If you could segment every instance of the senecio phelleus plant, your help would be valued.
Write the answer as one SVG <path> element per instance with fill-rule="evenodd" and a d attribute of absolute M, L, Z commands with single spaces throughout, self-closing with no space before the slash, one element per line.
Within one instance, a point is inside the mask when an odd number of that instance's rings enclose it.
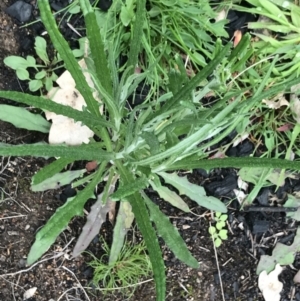
<path fill-rule="evenodd" d="M 202 187 L 190 183 L 186 177 L 178 176 L 174 171 L 201 168 L 208 169 L 226 167 L 256 167 L 300 170 L 300 162 L 276 159 L 252 158 L 228 158 L 208 160 L 205 150 L 219 141 L 238 127 L 255 103 L 289 89 L 299 83 L 299 79 L 288 81 L 245 99 L 242 89 L 239 93 L 227 93 L 210 108 L 206 110 L 193 100 L 193 92 L 200 83 L 212 78 L 224 58 L 234 58 L 244 46 L 244 40 L 233 51 L 230 44 L 218 48 L 212 60 L 192 79 L 188 79 L 176 70 L 170 70 L 169 82 L 169 91 L 132 109 L 126 105 L 127 98 L 145 77 L 144 73 L 135 73 L 142 40 L 146 0 L 137 1 L 134 21 L 131 30 L 131 39 L 126 70 L 119 76 L 115 58 L 105 47 L 96 20 L 95 14 L 88 0 L 80 0 L 80 4 L 85 20 L 89 52 L 84 58 L 85 66 L 84 72 L 72 53 L 71 49 L 60 33 L 50 9 L 48 0 L 38 0 L 41 17 L 53 44 L 75 82 L 74 93 L 83 95 L 85 104 L 81 111 L 54 101 L 48 97 L 28 95 L 23 93 L 7 91 L 0 91 L 0 97 L 12 100 L 72 119 L 89 128 L 94 136 L 86 143 L 71 146 L 66 144 L 44 144 L 18 145 L 0 144 L 0 156 L 36 156 L 58 158 L 53 162 L 42 169 L 33 177 L 32 186 L 36 188 L 54 179 L 63 179 L 68 176 L 62 170 L 69 164 L 77 160 L 96 161 L 97 168 L 81 179 L 82 189 L 55 212 L 43 228 L 39 230 L 27 258 L 28 265 L 33 264 L 46 252 L 74 216 L 83 214 L 84 205 L 88 199 L 97 198 L 87 219 L 87 223 L 83 229 L 83 235 L 76 244 L 73 255 L 77 256 L 83 250 L 97 233 L 109 209 L 109 202 L 120 202 L 109 262 L 115 262 L 123 244 L 127 229 L 135 218 L 136 223 L 143 236 L 151 262 L 155 280 L 157 301 L 165 301 L 166 279 L 163 259 L 157 236 L 161 236 L 178 259 L 196 269 L 199 264 L 189 251 L 177 230 L 146 194 L 146 188 L 151 187 L 166 201 L 186 212 L 191 211 L 180 196 L 185 195 L 202 206 L 218 212 L 226 213 L 226 206 L 216 198 L 207 197 Z M 104 184 L 103 192 L 95 196 L 98 183 Z M 164 182 L 178 189 L 178 194 L 164 186 Z M 88 74 L 93 83 L 93 88 L 88 84 L 86 74 Z"/>

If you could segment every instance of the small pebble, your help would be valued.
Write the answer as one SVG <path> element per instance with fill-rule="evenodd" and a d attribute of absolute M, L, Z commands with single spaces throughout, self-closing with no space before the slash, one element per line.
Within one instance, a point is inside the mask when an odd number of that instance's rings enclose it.
<path fill-rule="evenodd" d="M 18 264 L 20 268 L 22 268 L 26 267 L 26 259 L 22 259 L 24 258 L 20 259 Z"/>
<path fill-rule="evenodd" d="M 23 1 L 18 1 L 16 2 L 5 10 L 6 13 L 10 16 L 16 19 L 21 22 L 26 22 L 30 19 L 32 11 L 32 5 L 29 4 Z"/>
<path fill-rule="evenodd" d="M 0 260 L 1 262 L 5 262 L 6 261 L 6 257 L 4 255 L 0 255 Z"/>

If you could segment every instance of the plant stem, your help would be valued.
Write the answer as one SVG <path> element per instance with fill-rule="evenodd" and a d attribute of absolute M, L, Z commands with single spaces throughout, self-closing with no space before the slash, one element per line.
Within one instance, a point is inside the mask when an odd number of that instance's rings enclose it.
<path fill-rule="evenodd" d="M 108 152 L 113 152 L 113 148 L 112 146 L 110 137 L 106 128 L 102 127 L 100 131 L 101 133 L 101 137 L 105 145 Z"/>

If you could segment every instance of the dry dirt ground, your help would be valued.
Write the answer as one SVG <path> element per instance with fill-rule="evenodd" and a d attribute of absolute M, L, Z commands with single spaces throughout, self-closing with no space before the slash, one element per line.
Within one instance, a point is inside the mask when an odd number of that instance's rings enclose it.
<path fill-rule="evenodd" d="M 80 217 L 73 219 L 69 226 L 59 237 L 43 258 L 34 266 L 26 267 L 26 257 L 33 242 L 37 231 L 63 202 L 58 198 L 60 191 L 48 191 L 44 193 L 33 193 L 30 189 L 31 176 L 48 162 L 46 160 L 31 158 L 0 158 L 0 300 L 11 301 L 24 300 L 23 295 L 28 289 L 36 287 L 36 293 L 28 301 L 107 300 L 128 300 L 117 292 L 105 295 L 90 285 L 93 270 L 86 264 L 90 259 L 90 255 L 83 255 L 72 260 L 70 254 L 85 220 Z M 188 200 L 187 201 L 194 214 L 184 214 L 163 203 L 150 191 L 149 196 L 160 204 L 163 212 L 167 214 L 178 228 L 192 253 L 200 263 L 200 268 L 196 270 L 188 268 L 177 260 L 161 242 L 166 265 L 167 283 L 167 301 L 190 300 L 204 300 L 217 301 L 222 300 L 263 301 L 257 285 L 256 267 L 260 254 L 269 254 L 278 238 L 288 238 L 284 243 L 291 243 L 297 227 L 294 223 L 287 221 L 283 213 L 273 213 L 263 217 L 256 213 L 239 212 L 235 207 L 230 209 L 228 223 L 229 237 L 217 251 L 217 257 L 208 230 L 210 214 Z M 27 91 L 27 85 L 18 81 L 14 72 L 3 66 L 3 57 L 15 54 L 26 56 L 31 50 L 24 51 L 20 46 L 23 38 L 31 34 L 27 29 L 22 29 L 9 17 L 4 12 L 4 8 L 15 1 L 5 0 L 0 2 L 0 89 Z M 31 143 L 48 139 L 45 135 L 16 129 L 12 125 L 0 121 L 0 142 L 16 144 L 21 143 Z M 285 287 L 281 301 L 300 300 L 299 288 L 293 284 L 292 278 L 300 266 L 300 257 L 297 256 L 293 267 L 286 267 L 281 277 Z M 131 301 L 155 300 L 154 282 L 150 278 L 141 280 Z M 189 175 L 190 180 L 202 184 L 212 181 L 225 179 L 226 174 L 236 176 L 236 170 L 215 171 L 206 177 L 197 172 Z M 257 218 L 269 220 L 270 225 L 266 232 L 258 235 L 252 233 L 251 222 Z M 101 245 L 97 239 L 88 250 L 98 257 L 102 255 Z M 101 234 L 106 240 L 111 240 L 111 225 L 107 223 L 101 228 Z M 9 103 L 1 99 L 0 103 Z"/>

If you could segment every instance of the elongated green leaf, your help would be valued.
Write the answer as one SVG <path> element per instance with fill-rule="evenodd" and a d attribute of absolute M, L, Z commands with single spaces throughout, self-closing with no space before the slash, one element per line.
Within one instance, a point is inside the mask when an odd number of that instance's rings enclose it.
<path fill-rule="evenodd" d="M 90 1 L 86 0 L 80 0 L 81 8 L 84 16 L 87 33 L 88 40 L 90 45 L 91 54 L 94 64 L 96 71 L 97 76 L 100 82 L 109 95 L 112 95 L 112 82 L 111 75 L 110 71 L 108 67 L 108 63 L 104 49 L 104 46 L 100 32 L 99 26 L 98 26 L 96 18 L 95 13 L 90 3 Z"/>
<path fill-rule="evenodd" d="M 148 181 L 145 177 L 141 177 L 141 178 L 135 180 L 135 181 L 128 184 L 126 184 L 118 188 L 118 190 L 111 195 L 110 198 L 115 201 L 126 198 L 127 197 L 141 190 L 146 188 L 148 185 Z"/>
<path fill-rule="evenodd" d="M 95 86 L 100 95 L 103 102 L 106 106 L 109 113 L 110 119 L 115 121 L 117 131 L 119 129 L 121 121 L 121 117 L 119 111 L 119 107 L 116 105 L 114 97 L 111 96 L 103 87 L 95 72 L 92 70 L 94 69 L 93 64 L 94 64 L 92 60 L 86 57 L 85 61 L 87 65 L 89 73 L 89 74 L 92 78 Z"/>
<path fill-rule="evenodd" d="M 234 5 L 233 4 L 233 8 L 239 11 L 244 11 L 248 13 L 256 14 L 265 16 L 270 19 L 276 21 L 280 24 L 289 24 L 289 22 L 285 16 L 284 15 L 283 11 L 277 14 L 270 11 L 267 8 L 263 9 L 261 4 L 265 4 L 266 2 L 271 3 L 268 1 L 260 0 L 258 4 L 257 3 L 253 4 L 257 8 L 250 8 L 242 6 Z M 286 7 L 285 5 L 285 8 L 290 5 L 289 1 L 285 1 L 283 2 L 288 3 Z M 255 1 L 250 0 L 252 1 L 246 0 L 249 2 L 257 2 Z"/>
<path fill-rule="evenodd" d="M 64 62 L 67 69 L 71 74 L 76 84 L 76 87 L 83 97 L 87 105 L 88 109 L 93 115 L 100 116 L 99 108 L 99 104 L 93 97 L 91 89 L 87 83 L 85 78 L 80 67 L 75 58 L 68 44 L 59 31 L 55 22 L 48 0 L 39 0 L 38 3 L 39 8 L 42 21 L 47 30 L 48 33 L 55 48 Z"/>
<path fill-rule="evenodd" d="M 0 155 L 5 156 L 25 156 L 48 157 L 55 157 L 72 158 L 75 160 L 112 160 L 114 155 L 105 151 L 97 147 L 97 143 L 90 144 L 86 145 L 75 146 L 59 145 L 47 145 L 49 144 L 41 145 L 34 144 L 30 145 L 19 145 L 13 146 L 8 144 L 0 143 Z"/>
<path fill-rule="evenodd" d="M 48 178 L 51 177 L 61 171 L 67 164 L 71 163 L 76 160 L 74 160 L 69 158 L 60 158 L 47 165 L 36 173 L 32 178 L 32 185 L 36 185 L 42 182 Z"/>
<path fill-rule="evenodd" d="M 136 6 L 137 4 L 135 19 L 133 26 L 133 29 L 132 38 L 130 42 L 130 50 L 128 56 L 128 67 L 133 67 L 131 72 L 134 72 L 134 68 L 135 68 L 138 61 L 138 57 L 142 40 L 143 32 L 143 27 L 144 21 L 146 17 L 145 15 L 146 9 L 146 1 L 144 0 L 138 0 Z"/>
<path fill-rule="evenodd" d="M 46 77 L 47 76 L 47 72 L 44 70 L 41 71 L 35 74 L 35 79 L 40 80 Z"/>
<path fill-rule="evenodd" d="M 86 169 L 83 169 L 79 170 L 72 170 L 61 173 L 58 173 L 48 178 L 42 182 L 31 186 L 32 191 L 43 191 L 51 189 L 57 189 L 65 185 L 69 184 L 74 180 L 77 178 L 82 176 L 86 171 Z"/>
<path fill-rule="evenodd" d="M 282 20 L 283 22 L 288 24 L 289 22 L 285 16 L 283 11 L 282 10 L 278 8 L 279 7 L 268 0 L 259 0 L 260 5 L 264 8 L 275 17 Z"/>
<path fill-rule="evenodd" d="M 228 61 L 231 62 L 231 60 L 238 58 L 240 58 L 241 54 L 249 47 L 251 46 L 250 42 L 251 38 L 251 36 L 249 33 L 245 33 L 247 34 L 244 34 L 241 40 L 238 44 L 231 52 L 228 58 Z"/>
<path fill-rule="evenodd" d="M 119 257 L 121 251 L 124 244 L 125 238 L 126 235 L 128 230 L 131 226 L 134 219 L 134 215 L 132 212 L 132 208 L 129 202 L 125 201 L 120 203 L 120 205 L 117 217 L 115 226 L 114 227 L 113 242 L 110 250 L 109 263 L 110 264 L 112 264 L 116 262 Z"/>
<path fill-rule="evenodd" d="M 83 190 L 79 192 L 77 196 L 73 198 L 69 198 L 67 202 L 62 206 L 56 210 L 56 211 L 48 221 L 44 227 L 37 233 L 35 241 L 31 248 L 27 258 L 27 264 L 30 265 L 39 259 L 49 248 L 53 244 L 60 233 L 66 228 L 72 217 L 76 215 L 82 215 L 83 211 L 83 207 L 86 201 L 90 198 L 95 198 L 94 193 L 95 186 L 100 182 L 103 173 L 103 169 L 99 168 L 95 175 L 93 179 Z"/>
<path fill-rule="evenodd" d="M 264 88 L 267 86 L 267 82 L 269 79 L 273 71 L 278 60 L 278 56 L 275 56 L 275 58 L 273 58 L 272 62 L 269 67 L 267 72 L 262 80 L 260 84 L 255 92 L 254 96 L 258 95 L 263 92 Z"/>
<path fill-rule="evenodd" d="M 126 27 L 128 26 L 134 17 L 134 6 L 135 2 L 130 0 L 128 2 L 128 0 L 122 5 L 120 15 L 120 19 L 123 25 Z"/>
<path fill-rule="evenodd" d="M 161 252 L 156 234 L 152 226 L 148 212 L 145 204 L 143 201 L 143 199 L 139 193 L 134 193 L 128 201 L 130 202 L 138 226 L 143 236 L 149 254 L 150 262 L 151 260 L 154 275 L 154 279 L 156 287 L 156 301 L 165 301 L 166 287 L 166 279 L 164 267 L 164 263 L 162 257 L 162 252 Z M 116 160 L 115 162 L 124 184 L 132 183 L 135 180 L 133 176 L 123 165 L 120 161 Z"/>
<path fill-rule="evenodd" d="M 158 174 L 163 177 L 166 182 L 170 184 L 178 190 L 180 195 L 184 194 L 199 204 L 199 205 L 211 210 L 224 213 L 227 212 L 227 209 L 224 203 L 223 203 L 218 199 L 214 197 L 210 196 L 210 197 L 206 196 L 206 193 L 203 187 L 189 182 L 186 176 L 184 177 L 180 177 L 175 173 L 171 174 L 163 172 L 159 172 Z"/>
<path fill-rule="evenodd" d="M 207 160 L 209 159 L 201 159 L 197 161 L 190 161 L 187 159 L 180 162 L 173 163 L 172 166 L 165 168 L 164 171 L 178 170 L 183 169 L 193 169 L 202 168 L 208 170 L 215 168 L 226 168 L 230 167 L 241 168 L 245 167 L 262 168 L 274 168 L 296 170 L 300 170 L 300 161 L 291 161 L 283 159 L 271 158 L 254 158 L 233 158 L 213 159 Z"/>
<path fill-rule="evenodd" d="M 178 72 L 177 70 L 173 69 L 169 72 L 168 77 L 169 75 L 169 89 L 173 94 L 173 95 L 177 93 L 178 91 L 186 81 L 186 80 L 185 76 Z"/>
<path fill-rule="evenodd" d="M 16 127 L 31 130 L 37 131 L 45 133 L 48 133 L 51 125 L 47 120 L 40 115 L 38 114 L 34 114 L 28 111 L 24 108 L 8 105 L 0 105 L 0 120 L 11 123 Z"/>
<path fill-rule="evenodd" d="M 86 112 L 79 111 L 68 106 L 62 105 L 54 102 L 46 98 L 42 97 L 35 96 L 19 92 L 5 91 L 0 91 L 0 97 L 12 100 L 32 106 L 45 110 L 49 111 L 72 118 L 76 121 L 80 121 L 92 129 L 96 127 L 101 127 L 101 126 L 114 128 L 114 125 L 112 123 L 108 122 L 101 116 L 96 117 L 90 113 Z"/>
<path fill-rule="evenodd" d="M 155 65 L 149 67 L 147 71 L 142 73 L 135 73 L 129 76 L 128 75 L 132 68 L 126 68 L 121 78 L 118 91 L 117 97 L 116 97 L 119 101 L 119 105 L 123 105 L 121 106 L 123 107 L 127 100 L 129 96 L 133 94 L 136 90 L 139 85 L 147 76 L 153 70 Z"/>
<path fill-rule="evenodd" d="M 190 210 L 188 206 L 179 195 L 175 192 L 170 190 L 168 187 L 162 186 L 159 182 L 155 181 L 149 181 L 153 189 L 158 193 L 161 198 L 168 202 L 175 207 L 176 207 L 185 212 L 190 212 Z"/>
<path fill-rule="evenodd" d="M 145 193 L 141 193 L 150 211 L 150 215 L 155 224 L 158 233 L 164 240 L 167 245 L 172 251 L 177 258 L 186 264 L 194 268 L 198 268 L 199 264 L 197 260 L 192 256 L 185 243 L 178 231 L 170 222 L 168 218 L 160 211 L 158 206 L 153 203 L 146 195 Z"/>
<path fill-rule="evenodd" d="M 255 35 L 265 42 L 266 42 L 270 45 L 274 47 L 276 49 L 280 48 L 283 44 L 283 42 L 279 41 L 276 39 L 272 37 L 263 35 L 264 34 L 255 33 Z M 250 22 L 248 26 L 248 27 L 252 29 L 252 23 Z"/>
<path fill-rule="evenodd" d="M 254 29 L 266 29 L 281 33 L 285 33 L 286 34 L 292 32 L 292 28 L 289 26 L 280 25 L 274 24 L 267 24 L 264 22 L 254 22 L 251 24 L 251 28 Z"/>
<path fill-rule="evenodd" d="M 291 15 L 292 23 L 298 28 L 300 28 L 300 12 L 295 10 L 296 9 L 292 9 L 291 11 Z M 297 5 L 296 8 L 299 8 Z"/>

